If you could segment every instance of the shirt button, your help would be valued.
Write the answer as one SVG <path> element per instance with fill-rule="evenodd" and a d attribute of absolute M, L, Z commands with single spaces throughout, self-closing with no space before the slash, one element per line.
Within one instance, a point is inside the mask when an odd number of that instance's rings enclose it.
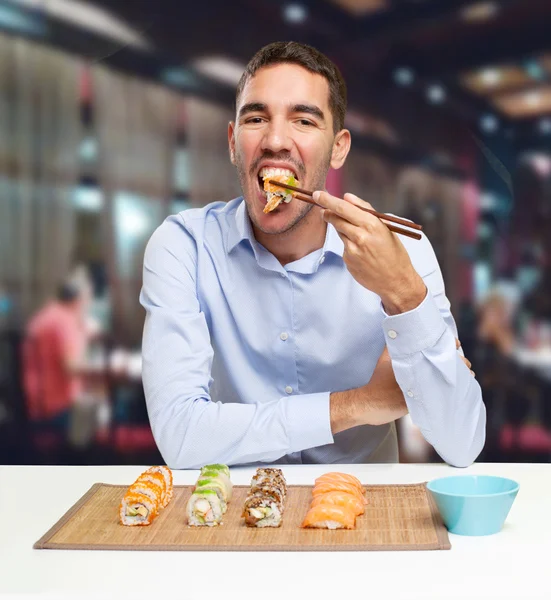
<path fill-rule="evenodd" d="M 320 258 L 319 263 L 319 264 L 323 264 L 325 260 L 325 256 L 324 255 Z"/>
<path fill-rule="evenodd" d="M 410 390 L 408 390 L 407 395 L 408 397 L 412 398 L 414 395 L 414 393 Z"/>
<path fill-rule="evenodd" d="M 286 278 L 286 273 L 282 272 L 280 272 L 280 276 Z"/>
<path fill-rule="evenodd" d="M 390 330 L 388 331 L 388 335 L 391 339 L 395 339 L 397 336 L 397 332 L 394 330 Z"/>
<path fill-rule="evenodd" d="M 291 386 L 287 386 L 285 389 L 285 391 L 287 394 L 291 394 L 293 392 L 293 388 Z"/>
<path fill-rule="evenodd" d="M 284 332 L 280 334 L 280 339 L 284 341 L 288 339 L 289 336 L 288 335 L 286 332 Z"/>

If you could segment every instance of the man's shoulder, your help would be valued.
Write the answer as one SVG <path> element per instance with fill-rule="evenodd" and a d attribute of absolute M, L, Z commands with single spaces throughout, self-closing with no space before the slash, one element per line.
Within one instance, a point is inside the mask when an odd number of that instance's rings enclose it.
<path fill-rule="evenodd" d="M 198 246 L 210 241 L 223 242 L 226 232 L 237 209 L 242 199 L 237 198 L 227 202 L 219 201 L 211 203 L 203 207 L 187 209 L 178 213 L 168 216 L 164 221 L 153 233 L 148 243 L 147 253 L 151 255 L 154 250 L 166 250 L 179 256 L 182 252 L 189 254 L 196 255 Z"/>

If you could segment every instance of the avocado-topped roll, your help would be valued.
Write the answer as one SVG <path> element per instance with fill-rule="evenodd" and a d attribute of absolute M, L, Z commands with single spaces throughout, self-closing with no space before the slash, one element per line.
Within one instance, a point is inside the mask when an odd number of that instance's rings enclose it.
<path fill-rule="evenodd" d="M 199 477 L 197 484 L 201 483 L 208 480 L 214 480 L 223 486 L 224 490 L 224 498 L 226 502 L 230 501 L 232 496 L 233 488 L 231 481 L 229 477 L 225 472 L 213 470 L 204 470 Z"/>
<path fill-rule="evenodd" d="M 190 526 L 214 526 L 219 525 L 222 521 L 223 512 L 221 501 L 216 491 L 211 489 L 196 489 L 192 494 L 187 504 L 187 512 L 188 522 Z"/>
<path fill-rule="evenodd" d="M 220 500 L 221 505 L 223 514 L 227 509 L 227 504 L 229 500 L 228 495 L 227 489 L 225 485 L 220 479 L 214 478 L 204 478 L 206 479 L 201 479 L 197 482 L 194 492 L 200 492 L 206 490 L 214 490 Z"/>
<path fill-rule="evenodd" d="M 225 474 L 229 479 L 230 475 L 230 470 L 228 466 L 223 464 L 212 464 L 208 465 L 205 465 L 205 466 L 201 468 L 201 474 L 202 476 L 204 472 L 211 471 L 218 473 L 221 472 Z"/>
<path fill-rule="evenodd" d="M 123 525 L 130 526 L 143 526 L 150 525 L 153 520 L 158 514 L 157 503 L 145 494 L 134 492 L 125 494 L 122 500 L 119 509 L 120 520 Z"/>

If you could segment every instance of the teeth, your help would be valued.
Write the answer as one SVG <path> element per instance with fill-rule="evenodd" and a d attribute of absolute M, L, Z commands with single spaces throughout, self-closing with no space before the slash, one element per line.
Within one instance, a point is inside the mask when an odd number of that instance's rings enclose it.
<path fill-rule="evenodd" d="M 281 168 L 265 167 L 260 170 L 259 175 L 264 178 L 264 177 L 283 176 L 293 176 L 294 174 L 292 170 Z"/>

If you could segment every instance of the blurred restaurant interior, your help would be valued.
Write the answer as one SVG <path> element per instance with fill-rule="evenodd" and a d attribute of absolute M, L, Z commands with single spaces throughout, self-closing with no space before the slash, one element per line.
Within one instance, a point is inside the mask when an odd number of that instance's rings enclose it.
<path fill-rule="evenodd" d="M 463 347 L 483 388 L 488 417 L 486 446 L 479 460 L 490 462 L 550 462 L 551 454 L 551 2 L 544 0 L 288 0 L 205 0 L 198 2 L 159 0 L 0 0 L 0 464 L 154 464 L 162 461 L 151 434 L 141 382 L 140 349 L 144 312 L 138 301 L 144 248 L 151 234 L 167 215 L 240 195 L 238 180 L 227 151 L 227 123 L 232 119 L 235 87 L 247 61 L 262 46 L 275 40 L 295 40 L 315 46 L 338 64 L 348 84 L 349 104 L 346 125 L 353 134 L 352 150 L 343 169 L 329 174 L 327 190 L 339 195 L 349 191 L 372 203 L 377 210 L 395 213 L 422 224 L 434 247 L 441 266 Z M 62 383 L 48 381 L 53 353 L 32 347 L 32 335 L 63 283 L 66 302 L 76 287 L 79 291 L 83 336 L 60 332 L 65 344 L 82 344 L 84 358 L 75 368 L 78 387 L 64 413 L 63 425 L 51 425 L 57 399 L 49 397 Z M 440 461 L 407 417 L 399 423 L 401 460 L 407 462 Z M 45 398 L 40 394 L 41 385 L 50 386 Z"/>

